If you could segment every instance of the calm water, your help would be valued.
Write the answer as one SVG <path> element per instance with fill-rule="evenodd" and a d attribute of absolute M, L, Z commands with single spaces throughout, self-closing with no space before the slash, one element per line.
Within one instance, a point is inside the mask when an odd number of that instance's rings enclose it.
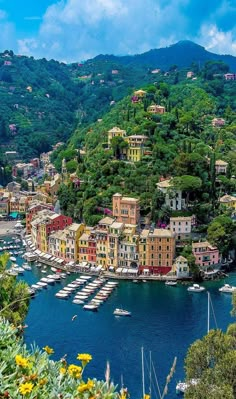
<path fill-rule="evenodd" d="M 72 297 L 68 300 L 61 300 L 55 297 L 55 293 L 63 286 L 79 276 L 71 275 L 65 280 L 42 290 L 31 302 L 28 315 L 26 319 L 25 341 L 29 345 L 34 342 L 40 347 L 47 345 L 54 348 L 55 354 L 53 359 L 57 360 L 67 353 L 68 362 L 75 362 L 77 353 L 85 352 L 92 354 L 93 360 L 88 366 L 87 371 L 90 376 L 104 379 L 104 373 L 107 359 L 110 363 L 111 374 L 115 383 L 119 385 L 123 374 L 124 385 L 128 387 L 131 394 L 131 399 L 140 399 L 142 390 L 141 367 L 141 347 L 144 347 L 145 355 L 148 360 L 150 350 L 160 386 L 163 387 L 166 377 L 176 355 L 177 363 L 176 371 L 169 387 L 168 398 L 176 398 L 175 387 L 177 381 L 184 378 L 184 359 L 188 346 L 195 340 L 202 337 L 206 333 L 207 327 L 207 293 L 189 293 L 184 285 L 169 287 L 160 282 L 154 282 L 135 284 L 131 282 L 120 282 L 118 288 L 114 290 L 109 299 L 95 312 L 84 311 L 81 305 L 72 304 Z M 210 282 L 203 284 L 210 292 L 218 327 L 225 331 L 229 323 L 235 321 L 230 317 L 231 303 L 231 295 L 219 293 L 218 289 L 225 282 L 230 282 L 236 284 L 236 274 L 232 274 L 227 280 L 218 282 Z M 34 267 L 32 271 L 25 271 L 23 278 L 31 284 L 44 276 L 38 268 Z M 116 317 L 112 314 L 115 307 L 122 307 L 132 312 L 132 318 Z M 214 318 L 211 317 L 211 327 L 215 328 Z M 72 316 L 76 314 L 78 317 L 72 322 Z M 146 390 L 148 393 L 148 383 L 146 379 Z M 23 262 L 18 258 L 18 264 Z"/>

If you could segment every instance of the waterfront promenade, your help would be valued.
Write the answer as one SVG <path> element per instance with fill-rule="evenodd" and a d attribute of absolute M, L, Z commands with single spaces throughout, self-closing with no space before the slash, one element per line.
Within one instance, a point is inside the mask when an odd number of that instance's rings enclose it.
<path fill-rule="evenodd" d="M 0 236 L 4 236 L 17 234 L 20 232 L 15 229 L 16 222 L 15 220 L 11 221 L 5 221 L 0 219 Z"/>

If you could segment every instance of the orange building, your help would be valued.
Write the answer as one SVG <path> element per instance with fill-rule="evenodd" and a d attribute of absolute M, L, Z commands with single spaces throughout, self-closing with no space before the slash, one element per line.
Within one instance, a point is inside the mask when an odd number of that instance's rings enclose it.
<path fill-rule="evenodd" d="M 126 197 L 122 197 L 122 195 L 118 193 L 117 193 L 113 195 L 113 216 L 116 217 L 116 221 L 128 224 L 138 225 L 140 220 L 140 211 L 139 200 L 134 198 Z"/>
<path fill-rule="evenodd" d="M 175 233 L 166 229 L 156 229 L 152 230 L 144 230 L 140 235 L 139 255 L 140 257 L 140 266 L 139 268 L 141 272 L 146 272 L 146 271 L 150 274 L 167 274 L 171 270 L 175 254 Z"/>

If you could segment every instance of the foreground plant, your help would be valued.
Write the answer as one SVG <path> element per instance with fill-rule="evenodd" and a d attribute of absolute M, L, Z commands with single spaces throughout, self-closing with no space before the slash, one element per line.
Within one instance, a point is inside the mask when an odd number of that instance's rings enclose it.
<path fill-rule="evenodd" d="M 18 330 L 6 320 L 0 318 L 0 398 L 29 399 L 54 399 L 61 398 L 65 399 L 69 398 L 78 399 L 120 399 L 121 395 L 115 391 L 115 385 L 106 379 L 106 381 L 99 381 L 95 379 L 88 378 L 88 379 L 83 378 L 83 373 L 88 363 L 92 360 L 92 356 L 86 353 L 77 355 L 78 364 L 69 364 L 63 359 L 56 361 L 50 360 L 50 355 L 54 352 L 52 348 L 45 346 L 42 351 L 35 346 L 29 351 L 26 347 L 21 338 L 17 335 Z M 126 399 L 126 395 L 121 398 Z"/>

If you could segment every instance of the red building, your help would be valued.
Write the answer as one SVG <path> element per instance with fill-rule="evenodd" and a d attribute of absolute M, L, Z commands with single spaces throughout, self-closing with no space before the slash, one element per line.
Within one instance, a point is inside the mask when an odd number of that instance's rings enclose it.
<path fill-rule="evenodd" d="M 26 233 L 29 234 L 31 233 L 31 222 L 33 219 L 35 215 L 37 215 L 38 212 L 44 209 L 47 209 L 53 211 L 54 208 L 52 204 L 49 204 L 37 202 L 38 203 L 32 203 L 32 205 L 31 205 L 26 213 Z"/>

